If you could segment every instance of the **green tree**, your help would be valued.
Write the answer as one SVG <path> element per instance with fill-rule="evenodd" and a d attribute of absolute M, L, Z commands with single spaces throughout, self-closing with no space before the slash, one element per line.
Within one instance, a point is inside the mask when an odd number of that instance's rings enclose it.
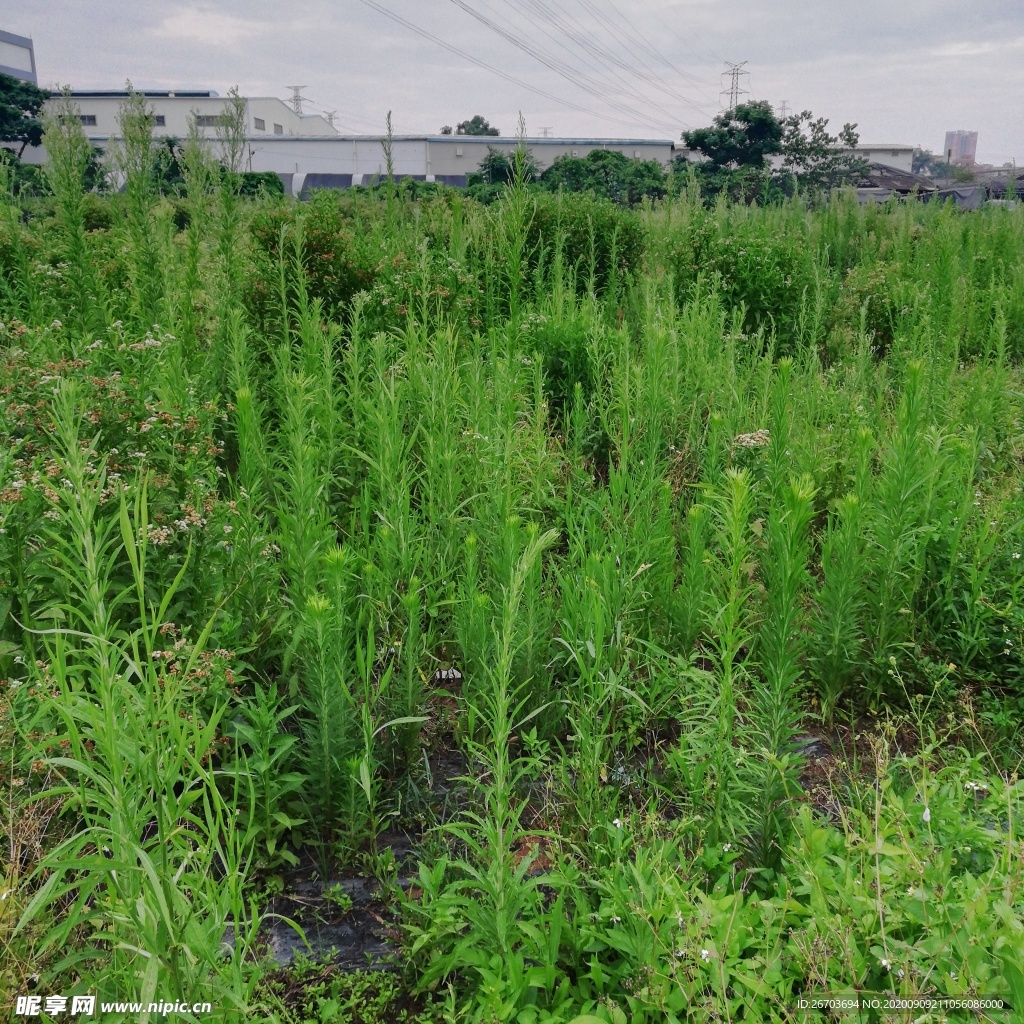
<path fill-rule="evenodd" d="M 455 130 L 455 135 L 478 136 L 500 136 L 499 129 L 492 127 L 488 121 L 480 115 L 474 115 L 473 117 L 456 125 Z"/>
<path fill-rule="evenodd" d="M 838 186 L 867 170 L 867 163 L 853 152 L 859 141 L 856 124 L 846 123 L 837 135 L 832 135 L 827 131 L 828 119 L 815 117 L 808 109 L 785 119 L 782 123 L 783 130 L 781 150 L 784 157 L 780 178 L 795 181 L 803 191 L 824 191 Z"/>
<path fill-rule="evenodd" d="M 48 188 L 44 171 L 41 166 L 26 164 L 19 159 L 17 153 L 0 147 L 0 194 L 6 187 L 13 196 L 22 197 L 38 196 L 45 194 Z"/>
<path fill-rule="evenodd" d="M 588 192 L 620 204 L 635 205 L 645 197 L 658 198 L 665 196 L 667 182 L 664 170 L 657 161 L 642 161 L 629 158 L 616 150 L 592 150 L 585 158 L 559 157 L 541 176 L 541 183 L 551 191 Z"/>
<path fill-rule="evenodd" d="M 467 185 L 492 184 L 512 184 L 515 159 L 488 145 L 488 152 L 481 161 L 477 171 L 469 174 L 467 178 Z M 531 183 L 538 177 L 539 171 L 531 151 L 526 150 L 524 167 L 526 180 Z"/>
<path fill-rule="evenodd" d="M 828 121 L 806 110 L 781 120 L 767 101 L 755 101 L 718 115 L 711 126 L 682 133 L 687 146 L 707 158 L 695 168 L 703 192 L 711 197 L 723 191 L 738 200 L 766 199 L 799 189 L 810 192 L 820 192 L 839 185 L 864 172 L 867 165 L 854 151 L 859 140 L 855 124 L 846 123 L 836 136 L 827 132 Z M 782 155 L 781 166 L 773 172 L 768 165 L 768 156 Z"/>
<path fill-rule="evenodd" d="M 914 150 L 912 161 L 912 173 L 923 176 L 932 177 L 941 176 L 940 162 L 932 151 L 919 148 Z"/>
<path fill-rule="evenodd" d="M 0 142 L 20 142 L 21 146 L 18 152 L 19 159 L 28 145 L 37 146 L 41 144 L 44 130 L 41 116 L 43 105 L 50 94 L 32 84 L 0 73 Z"/>
<path fill-rule="evenodd" d="M 767 100 L 738 105 L 735 109 L 717 115 L 711 126 L 681 133 L 682 139 L 690 149 L 702 153 L 715 168 L 762 168 L 768 155 L 780 153 L 783 139 L 783 126 Z"/>
<path fill-rule="evenodd" d="M 156 189 L 162 195 L 184 195 L 185 183 L 181 161 L 181 148 L 178 140 L 173 137 L 164 137 L 155 146 L 153 166 L 154 181 Z"/>
<path fill-rule="evenodd" d="M 958 183 L 970 183 L 976 180 L 974 171 L 970 167 L 956 164 L 952 164 L 947 167 L 946 172 L 953 182 Z"/>

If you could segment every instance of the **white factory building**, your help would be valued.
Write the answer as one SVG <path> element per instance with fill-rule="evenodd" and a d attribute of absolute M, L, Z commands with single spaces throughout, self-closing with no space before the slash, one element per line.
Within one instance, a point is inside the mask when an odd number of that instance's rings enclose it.
<path fill-rule="evenodd" d="M 322 115 L 298 113 L 291 105 L 275 97 L 244 98 L 247 149 L 243 156 L 245 170 L 275 172 L 283 178 L 287 192 L 296 195 L 313 187 L 343 188 L 367 183 L 386 173 L 383 136 L 343 136 Z M 435 135 L 401 136 L 392 138 L 393 172 L 398 176 L 465 186 L 467 175 L 476 171 L 491 148 L 510 156 L 517 143 L 513 137 Z M 215 148 L 218 128 L 228 100 L 210 90 L 144 91 L 154 122 L 154 135 L 181 139 L 188 135 L 189 116 L 195 112 L 200 128 Z M 595 149 L 615 150 L 630 158 L 656 161 L 667 167 L 678 156 L 701 159 L 676 141 L 660 139 L 538 138 L 525 140 L 535 162 L 542 171 L 561 156 L 584 157 Z M 86 133 L 95 146 L 105 149 L 119 134 L 118 111 L 128 94 L 124 91 L 78 91 L 71 94 Z M 888 144 L 859 146 L 856 154 L 866 161 L 910 172 L 913 158 L 913 146 Z M 41 163 L 46 159 L 42 148 L 24 152 L 26 161 Z"/>
<path fill-rule="evenodd" d="M 314 185 L 341 187 L 366 183 L 385 174 L 384 138 L 380 136 L 340 136 L 336 138 L 298 139 L 253 138 L 249 140 L 249 162 L 252 170 L 293 174 L 293 193 Z M 490 148 L 510 157 L 517 145 L 516 138 L 432 135 L 428 136 L 394 136 L 391 142 L 394 175 L 463 186 L 469 174 L 477 171 Z M 539 170 L 544 170 L 561 156 L 584 157 L 595 149 L 618 151 L 631 158 L 657 161 L 667 166 L 675 156 L 686 151 L 677 149 L 670 140 L 568 139 L 537 137 L 524 140 Z"/>
<path fill-rule="evenodd" d="M 202 133 L 213 140 L 226 108 L 227 99 L 212 91 L 146 91 L 142 93 L 154 118 L 154 135 L 186 138 L 189 130 L 189 117 L 194 111 Z M 337 136 L 337 130 L 320 114 L 298 114 L 286 102 L 274 97 L 244 97 L 246 133 L 254 139 L 264 136 L 292 137 L 301 136 Z M 69 95 L 76 106 L 87 135 L 101 145 L 119 134 L 118 117 L 120 108 L 129 94 L 123 91 L 74 91 Z M 49 101 L 48 106 L 60 101 L 58 97 Z"/>
<path fill-rule="evenodd" d="M 284 178 L 288 192 L 300 193 L 307 176 L 316 175 L 320 184 L 341 187 L 361 184 L 386 173 L 383 136 L 342 136 L 321 114 L 298 114 L 288 103 L 273 97 L 245 97 L 245 123 L 248 145 L 244 158 L 244 170 L 276 172 Z M 490 147 L 509 155 L 516 146 L 515 138 L 441 135 L 392 137 L 393 170 L 396 175 L 465 185 L 466 175 L 476 171 Z M 154 117 L 154 136 L 186 138 L 191 114 L 195 113 L 202 132 L 216 149 L 217 131 L 228 100 L 209 90 L 147 91 L 142 92 Z M 614 149 L 632 158 L 670 163 L 675 156 L 685 152 L 669 140 L 576 139 L 531 138 L 526 141 L 538 166 L 543 170 L 560 156 L 583 156 L 595 149 Z M 70 94 L 89 140 L 102 149 L 119 136 L 118 113 L 128 94 L 124 91 L 74 91 Z M 27 161 L 44 162 L 42 149 L 24 153 Z"/>

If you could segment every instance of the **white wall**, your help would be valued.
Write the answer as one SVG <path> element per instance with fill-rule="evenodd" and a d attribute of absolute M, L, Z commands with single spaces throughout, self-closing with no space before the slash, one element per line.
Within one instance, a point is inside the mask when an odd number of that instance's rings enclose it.
<path fill-rule="evenodd" d="M 252 170 L 300 173 L 321 172 L 360 175 L 383 174 L 387 171 L 381 137 L 286 138 L 257 134 L 249 139 Z M 506 154 L 511 153 L 517 143 L 513 138 L 453 137 L 399 137 L 392 140 L 394 172 L 401 175 L 466 175 L 477 171 L 490 146 Z M 527 140 L 527 144 L 541 169 L 546 169 L 558 156 L 575 154 L 583 158 L 594 149 L 615 149 L 632 158 L 654 160 L 667 165 L 675 155 L 684 154 L 686 150 L 673 150 L 671 142 L 653 143 L 649 141 L 549 140 Z"/>
<path fill-rule="evenodd" d="M 684 150 L 674 150 L 671 141 L 638 140 L 548 139 L 527 139 L 527 146 L 539 168 L 544 171 L 558 158 L 564 156 L 586 157 L 590 151 L 604 149 L 617 151 L 632 159 L 654 160 L 666 166 Z M 464 175 L 477 171 L 490 147 L 510 157 L 518 142 L 513 138 L 463 136 L 447 136 L 429 138 L 429 174 Z"/>
<path fill-rule="evenodd" d="M 384 174 L 387 170 L 381 141 L 376 138 L 296 138 L 292 139 L 270 136 L 249 138 L 252 171 L 275 171 L 305 174 L 310 172 L 349 173 L 356 175 Z M 396 139 L 393 143 L 394 173 L 404 175 L 422 175 L 426 173 L 425 140 Z"/>
<path fill-rule="evenodd" d="M 914 148 L 908 146 L 876 145 L 860 145 L 853 151 L 856 155 L 870 163 L 877 163 L 912 174 Z"/>
<path fill-rule="evenodd" d="M 337 132 L 320 116 L 298 116 L 284 101 L 271 97 L 257 97 L 246 100 L 246 133 L 263 135 L 255 129 L 255 117 L 264 119 L 267 134 L 272 136 L 274 123 L 281 124 L 284 136 L 315 135 L 336 136 Z M 154 126 L 154 135 L 184 138 L 189 134 L 188 119 L 194 109 L 200 116 L 219 117 L 225 112 L 227 101 L 225 97 L 158 96 L 146 98 L 147 106 L 155 116 L 164 117 L 164 124 Z M 118 114 L 124 98 L 115 96 L 72 97 L 82 115 L 96 118 L 95 124 L 86 124 L 85 128 L 87 136 L 97 140 L 119 135 Z M 217 125 L 201 126 L 202 133 L 209 138 L 216 138 Z M 59 98 L 48 100 L 48 106 L 59 102 Z"/>

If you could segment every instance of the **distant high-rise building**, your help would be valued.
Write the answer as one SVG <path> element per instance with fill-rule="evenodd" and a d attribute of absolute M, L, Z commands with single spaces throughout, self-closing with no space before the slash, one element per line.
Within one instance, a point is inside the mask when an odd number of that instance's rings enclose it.
<path fill-rule="evenodd" d="M 947 132 L 945 138 L 945 161 L 949 164 L 967 167 L 971 167 L 975 164 L 978 133 L 976 131 L 956 130 Z"/>
<path fill-rule="evenodd" d="M 0 73 L 8 75 L 38 85 L 37 79 L 32 40 L 0 29 Z"/>

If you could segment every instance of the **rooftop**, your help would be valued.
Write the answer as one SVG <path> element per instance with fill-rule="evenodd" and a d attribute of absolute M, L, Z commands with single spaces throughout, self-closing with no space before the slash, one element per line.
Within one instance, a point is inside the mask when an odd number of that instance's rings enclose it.
<path fill-rule="evenodd" d="M 902 143 L 874 143 L 858 142 L 856 149 L 865 150 L 891 150 L 912 151 L 918 148 L 913 145 Z"/>
<path fill-rule="evenodd" d="M 146 90 L 136 90 L 136 94 L 140 94 L 146 97 L 155 98 L 218 98 L 219 94 L 212 90 L 172 90 L 168 91 Z M 75 98 L 127 98 L 132 94 L 126 90 L 71 90 L 70 95 Z"/>
<path fill-rule="evenodd" d="M 538 137 L 524 139 L 527 146 L 555 145 L 560 146 L 675 146 L 674 141 L 665 139 L 563 138 Z M 515 144 L 518 140 L 514 137 L 435 135 L 392 135 L 392 142 L 417 142 L 446 143 L 483 142 L 489 145 L 500 144 Z M 304 138 L 320 141 L 379 142 L 387 138 L 385 134 L 339 135 L 328 136 L 275 136 L 277 142 L 284 138 L 292 140 Z"/>

